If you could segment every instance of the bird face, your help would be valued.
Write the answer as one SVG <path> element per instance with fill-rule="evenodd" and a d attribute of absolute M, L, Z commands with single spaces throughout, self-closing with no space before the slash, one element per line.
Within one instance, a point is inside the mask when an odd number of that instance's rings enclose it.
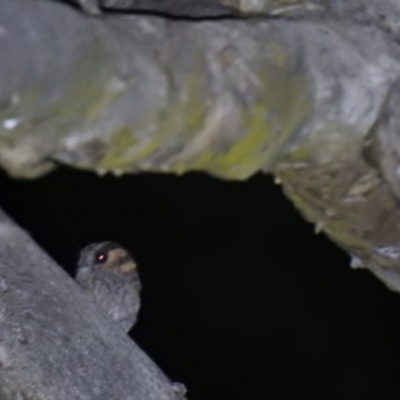
<path fill-rule="evenodd" d="M 136 264 L 128 250 L 113 242 L 103 242 L 92 244 L 86 247 L 81 251 L 78 263 L 78 272 L 81 274 L 90 274 L 102 272 L 106 273 L 107 272 L 122 274 L 128 274 L 136 270 Z"/>

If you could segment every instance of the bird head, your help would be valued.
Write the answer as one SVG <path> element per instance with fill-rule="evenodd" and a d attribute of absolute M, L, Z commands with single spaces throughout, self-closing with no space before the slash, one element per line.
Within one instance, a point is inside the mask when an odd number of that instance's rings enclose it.
<path fill-rule="evenodd" d="M 77 272 L 81 274 L 90 274 L 96 272 L 112 272 L 122 274 L 128 274 L 137 269 L 136 264 L 129 251 L 117 243 L 109 242 L 99 242 L 87 246 L 81 251 L 78 263 Z"/>

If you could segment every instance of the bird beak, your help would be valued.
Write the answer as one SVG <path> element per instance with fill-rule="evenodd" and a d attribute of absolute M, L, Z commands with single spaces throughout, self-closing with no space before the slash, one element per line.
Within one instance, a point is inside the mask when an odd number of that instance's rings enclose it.
<path fill-rule="evenodd" d="M 128 261 L 123 263 L 120 267 L 120 272 L 123 273 L 127 273 L 135 269 L 136 269 L 136 264 L 131 260 Z"/>

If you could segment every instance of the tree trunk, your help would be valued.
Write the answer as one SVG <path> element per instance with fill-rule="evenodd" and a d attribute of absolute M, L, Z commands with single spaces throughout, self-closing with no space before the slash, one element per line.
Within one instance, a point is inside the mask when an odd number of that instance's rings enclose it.
<path fill-rule="evenodd" d="M 288 195 L 305 216 L 351 254 L 353 267 L 367 267 L 390 287 L 400 292 L 400 211 L 398 205 L 400 194 L 400 140 L 398 136 L 400 96 L 399 4 L 393 0 L 384 0 L 374 3 L 366 0 L 338 1 L 299 0 L 286 2 L 263 0 L 256 2 L 222 0 L 213 4 L 219 9 L 214 16 L 257 14 L 258 18 L 199 20 L 112 14 L 94 19 L 61 3 L 35 0 L 0 0 L 0 164 L 12 176 L 30 178 L 40 176 L 61 163 L 103 174 L 109 171 L 117 175 L 143 171 L 160 171 L 180 174 L 192 170 L 200 170 L 225 179 L 245 179 L 259 171 L 273 173 Z M 40 281 L 51 294 L 57 281 L 54 304 L 68 304 L 62 290 L 73 291 L 72 286 L 59 271 L 60 278 Z M 111 357 L 126 357 L 128 340 L 115 334 L 110 340 L 104 333 L 103 340 L 119 341 Z M 196 19 L 212 15 L 205 8 L 192 11 L 177 6 L 175 14 Z M 103 8 L 133 10 L 140 0 L 127 1 L 123 7 L 116 0 L 102 0 Z M 83 324 L 78 309 L 71 305 L 65 326 L 60 324 L 60 338 L 74 317 Z M 160 1 L 159 14 L 174 15 L 174 7 L 161 9 L 174 1 Z M 32 256 L 27 252 L 23 262 L 9 262 L 23 269 L 39 255 Z M 94 334 L 89 323 L 86 328 L 97 344 L 102 331 L 99 324 Z M 12 260 L 20 260 L 20 254 L 2 246 Z M 32 291 L 41 295 L 42 286 L 30 285 Z M 148 391 L 143 398 L 164 398 Z M 138 368 L 133 357 L 127 369 Z M 84 341 L 78 350 L 91 351 L 87 345 Z M 139 350 L 129 343 L 131 353 Z M 14 284 L 28 284 L 28 280 Z"/>

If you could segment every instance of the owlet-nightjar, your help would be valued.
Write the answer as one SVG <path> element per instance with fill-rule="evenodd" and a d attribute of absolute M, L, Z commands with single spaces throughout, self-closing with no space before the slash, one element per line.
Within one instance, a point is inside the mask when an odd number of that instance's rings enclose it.
<path fill-rule="evenodd" d="M 128 250 L 118 244 L 111 242 L 102 242 L 92 244 L 87 246 L 81 251 L 77 268 L 76 281 L 113 320 L 127 333 L 135 323 L 140 306 L 140 297 L 141 285 L 136 264 Z"/>

